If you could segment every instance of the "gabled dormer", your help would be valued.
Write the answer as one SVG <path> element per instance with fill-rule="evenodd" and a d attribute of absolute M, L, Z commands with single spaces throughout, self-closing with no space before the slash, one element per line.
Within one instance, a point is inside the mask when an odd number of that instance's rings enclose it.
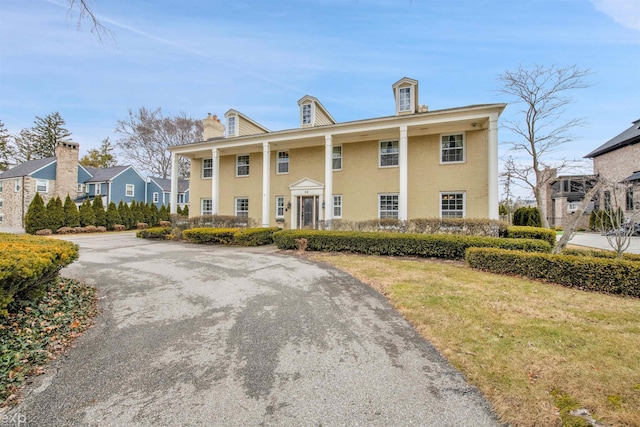
<path fill-rule="evenodd" d="M 300 124 L 302 128 L 307 127 L 323 126 L 326 125 L 336 124 L 335 120 L 324 107 L 317 98 L 307 95 L 306 95 L 297 102 L 300 107 Z"/>
<path fill-rule="evenodd" d="M 270 130 L 241 113 L 233 109 L 229 109 L 225 114 L 227 126 L 226 127 L 226 138 L 241 136 L 259 134 L 268 132 Z"/>
<path fill-rule="evenodd" d="M 392 85 L 396 107 L 396 115 L 411 114 L 415 113 L 419 111 L 418 96 L 418 81 L 407 77 L 404 77 Z"/>

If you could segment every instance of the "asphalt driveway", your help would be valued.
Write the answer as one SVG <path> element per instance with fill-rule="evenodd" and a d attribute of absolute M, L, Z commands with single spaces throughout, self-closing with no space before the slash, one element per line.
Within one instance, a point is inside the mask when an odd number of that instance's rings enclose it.
<path fill-rule="evenodd" d="M 6 421 L 18 413 L 30 426 L 218 426 L 286 425 L 305 426 L 360 425 L 489 426 L 499 425 L 483 397 L 398 315 L 383 297 L 352 277 L 332 268 L 276 252 L 271 248 L 238 248 L 143 240 L 129 234 L 85 235 L 69 238 L 81 245 L 81 259 L 62 272 L 65 276 L 83 280 L 99 289 L 101 313 L 94 327 L 78 340 L 75 347 L 49 366 L 46 374 L 27 387 L 24 401 L 3 417 Z"/>

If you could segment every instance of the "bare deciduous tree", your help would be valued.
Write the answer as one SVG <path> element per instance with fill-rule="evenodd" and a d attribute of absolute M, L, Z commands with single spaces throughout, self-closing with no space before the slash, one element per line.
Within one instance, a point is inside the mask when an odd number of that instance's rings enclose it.
<path fill-rule="evenodd" d="M 546 201 L 544 195 L 544 189 L 554 177 L 553 170 L 559 172 L 575 165 L 572 161 L 564 159 L 557 160 L 550 158 L 551 154 L 573 139 L 571 130 L 584 122 L 580 119 L 574 118 L 567 119 L 563 117 L 566 106 L 573 101 L 568 95 L 571 90 L 589 87 L 584 79 L 590 74 L 590 70 L 580 70 L 576 65 L 566 68 L 550 66 L 535 65 L 529 68 L 520 67 L 514 71 L 505 71 L 498 79 L 502 86 L 498 92 L 515 98 L 515 104 L 523 106 L 519 111 L 520 120 L 503 121 L 503 126 L 515 134 L 518 140 L 505 142 L 512 154 L 522 153 L 527 158 L 522 161 L 514 160 L 512 156 L 504 166 L 511 177 L 533 192 L 542 217 L 543 227 L 549 227 L 546 211 Z"/>
<path fill-rule="evenodd" d="M 79 30 L 82 26 L 83 21 L 89 21 L 91 28 L 90 32 L 96 35 L 101 43 L 108 39 L 113 39 L 113 32 L 102 24 L 90 8 L 86 0 L 68 0 L 69 4 L 68 15 L 71 15 L 74 10 L 78 13 L 77 26 Z"/>
<path fill-rule="evenodd" d="M 617 254 L 618 258 L 622 258 L 623 253 L 627 250 L 631 242 L 631 238 L 635 231 L 635 223 L 640 220 L 640 209 L 636 209 L 635 203 L 631 206 L 631 210 L 627 211 L 627 217 L 621 209 L 623 205 L 622 195 L 625 194 L 628 187 L 628 183 L 621 183 L 608 181 L 603 183 L 603 187 L 611 196 L 610 205 L 599 211 L 596 220 L 596 228 L 605 235 L 608 243 Z"/>
<path fill-rule="evenodd" d="M 573 236 L 576 230 L 578 224 L 584 212 L 594 197 L 601 189 L 603 182 L 602 180 L 598 179 L 590 189 L 586 193 L 582 201 L 575 212 L 567 218 L 566 222 L 563 225 L 563 234 L 554 248 L 554 253 L 561 253 Z"/>
<path fill-rule="evenodd" d="M 140 171 L 144 171 L 154 176 L 169 178 L 171 171 L 171 159 L 169 147 L 202 141 L 203 137 L 203 126 L 200 120 L 189 118 L 183 112 L 174 117 L 164 117 L 160 108 L 152 111 L 142 106 L 136 113 L 129 109 L 129 117 L 125 120 L 118 120 L 115 131 L 121 135 L 117 145 L 123 153 L 125 158 L 132 160 Z M 189 168 L 188 159 L 181 160 L 179 174 L 181 179 L 189 179 Z"/>

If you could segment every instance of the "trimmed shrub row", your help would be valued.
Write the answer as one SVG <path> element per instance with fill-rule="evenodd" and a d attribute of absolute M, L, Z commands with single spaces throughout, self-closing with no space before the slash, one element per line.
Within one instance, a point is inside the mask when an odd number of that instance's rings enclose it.
<path fill-rule="evenodd" d="M 151 227 L 153 228 L 142 229 L 136 232 L 136 237 L 140 238 L 157 239 L 167 239 L 171 232 L 171 227 Z"/>
<path fill-rule="evenodd" d="M 547 241 L 553 248 L 556 243 L 556 232 L 553 230 L 544 228 L 528 226 L 511 226 L 507 228 L 505 237 L 512 238 L 517 238 L 538 239 Z"/>
<path fill-rule="evenodd" d="M 563 255 L 586 256 L 591 257 L 611 259 L 617 259 L 617 253 L 613 251 L 600 250 L 596 249 L 564 249 L 562 252 Z M 623 259 L 630 261 L 640 261 L 640 254 L 627 253 L 623 253 Z"/>
<path fill-rule="evenodd" d="M 296 239 L 307 239 L 307 249 L 317 251 L 344 251 L 367 254 L 382 255 L 431 257 L 449 259 L 464 259 L 465 250 L 470 247 L 492 247 L 537 252 L 551 252 L 551 246 L 545 241 L 530 239 L 516 239 L 472 236 L 450 235 L 402 234 L 395 233 L 351 232 L 303 230 L 287 230 L 274 233 L 274 243 L 281 249 L 296 249 Z"/>
<path fill-rule="evenodd" d="M 0 233 L 0 289 L 0 315 L 7 315 L 7 305 L 14 301 L 34 301 L 38 299 L 44 294 L 47 284 L 56 278 L 60 269 L 76 260 L 78 256 L 78 247 L 70 242 L 27 235 L 16 235 Z"/>
<path fill-rule="evenodd" d="M 250 228 L 246 229 L 230 228 L 195 228 L 182 231 L 182 237 L 193 243 L 216 244 L 234 244 L 246 246 L 252 246 L 267 245 L 273 243 L 273 234 L 280 228 Z"/>
<path fill-rule="evenodd" d="M 339 219 L 335 219 L 330 221 L 319 221 L 320 230 L 351 231 L 372 232 L 377 231 L 401 233 L 434 234 L 453 234 L 479 236 L 492 236 L 494 237 L 503 236 L 506 231 L 508 224 L 504 221 L 484 219 L 462 218 L 415 218 L 404 221 L 396 219 L 387 218 L 385 219 L 376 219 L 360 221 L 352 221 Z"/>
<path fill-rule="evenodd" d="M 466 260 L 471 267 L 500 274 L 515 275 L 552 282 L 562 285 L 586 290 L 640 297 L 640 265 L 633 261 L 569 255 L 556 255 L 540 253 L 531 253 L 492 248 L 469 248 L 466 254 Z"/>

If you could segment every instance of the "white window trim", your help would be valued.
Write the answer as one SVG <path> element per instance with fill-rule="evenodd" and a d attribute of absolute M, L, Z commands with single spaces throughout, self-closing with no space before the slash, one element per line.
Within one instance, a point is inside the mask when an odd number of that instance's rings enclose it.
<path fill-rule="evenodd" d="M 36 179 L 35 182 L 36 188 L 36 192 L 43 193 L 48 193 L 49 191 L 49 180 L 45 179 Z M 44 190 L 38 190 L 39 183 L 44 183 Z"/>
<path fill-rule="evenodd" d="M 277 151 L 276 156 L 276 174 L 280 175 L 281 174 L 289 174 L 290 164 L 290 152 L 287 150 L 283 150 L 281 151 Z M 287 165 L 287 171 L 285 172 L 280 172 L 280 168 L 279 167 L 281 163 L 286 163 Z M 281 162 L 280 159 L 280 153 L 287 153 L 286 162 Z"/>
<path fill-rule="evenodd" d="M 125 197 L 135 197 L 135 185 L 133 184 L 126 184 L 125 187 Z M 131 189 L 131 191 L 128 190 Z M 130 193 L 132 194 L 129 194 Z"/>
<path fill-rule="evenodd" d="M 275 218 L 284 218 L 285 214 L 285 207 L 286 209 L 285 202 L 285 197 L 283 196 L 276 196 L 275 199 Z M 281 209 L 282 207 L 282 214 L 279 214 L 279 200 L 283 201 L 282 202 Z"/>
<path fill-rule="evenodd" d="M 378 168 L 398 168 L 399 166 L 399 151 L 400 149 L 399 144 L 399 140 L 379 140 L 378 143 Z M 398 150 L 398 164 L 394 165 L 387 165 L 383 166 L 381 165 L 382 153 L 382 143 L 387 143 L 389 142 L 395 142 L 397 146 Z"/>
<path fill-rule="evenodd" d="M 94 186 L 94 195 L 101 195 L 101 183 L 95 183 Z"/>
<path fill-rule="evenodd" d="M 211 158 L 203 158 L 202 161 L 201 166 L 202 164 L 201 173 L 201 179 L 212 179 L 213 175 L 213 159 Z M 211 166 L 205 168 L 205 161 L 207 161 L 207 160 L 211 161 Z M 211 176 L 207 177 L 205 175 L 205 170 L 211 170 Z"/>
<path fill-rule="evenodd" d="M 77 192 L 80 193 L 84 193 L 86 188 L 84 183 L 78 183 L 77 186 Z"/>
<path fill-rule="evenodd" d="M 398 218 L 399 216 L 399 193 L 379 193 L 377 202 L 378 208 L 378 219 L 383 219 L 381 216 L 381 211 L 382 213 L 381 206 L 381 197 L 384 196 L 394 196 L 398 197 L 398 210 L 396 211 L 398 214 Z M 384 211 L 387 212 L 393 212 L 391 211 Z M 388 219 L 390 218 L 386 218 L 384 219 Z"/>
<path fill-rule="evenodd" d="M 567 202 L 567 212 L 572 213 L 576 211 L 578 209 L 580 202 Z"/>
<path fill-rule="evenodd" d="M 397 108 L 399 113 L 411 112 L 412 110 L 414 91 L 412 86 L 406 86 L 402 87 L 398 87 L 398 93 Z M 409 90 L 409 97 L 408 108 L 406 109 L 402 109 L 401 106 L 401 101 L 402 97 L 401 94 L 402 90 Z"/>
<path fill-rule="evenodd" d="M 3 181 L 0 181 L 0 193 L 2 193 L 3 189 Z"/>
<path fill-rule="evenodd" d="M 246 199 L 247 201 L 247 207 L 246 216 L 248 219 L 249 215 L 249 197 L 243 196 L 239 197 L 235 197 L 234 200 L 234 213 L 236 217 L 240 216 L 237 214 L 240 212 L 246 212 L 244 211 L 238 211 L 238 201 Z"/>
<path fill-rule="evenodd" d="M 343 166 L 343 146 L 341 145 L 336 145 L 332 147 L 332 170 L 335 171 L 341 171 Z M 337 148 L 341 149 L 340 150 L 340 168 L 334 168 L 333 165 L 333 161 L 334 159 L 333 154 L 334 154 L 333 150 Z"/>
<path fill-rule="evenodd" d="M 446 194 L 446 195 L 453 194 L 462 194 L 463 196 L 463 201 L 462 218 L 466 218 L 467 217 L 466 210 L 467 205 L 466 200 L 466 191 L 443 191 L 439 193 L 439 213 L 441 220 L 443 217 L 442 212 L 443 214 L 442 196 Z"/>
<path fill-rule="evenodd" d="M 459 164 L 466 163 L 466 149 L 467 145 L 466 134 L 465 132 L 459 132 L 455 133 L 440 134 L 439 139 L 439 144 L 440 148 L 439 153 L 439 161 L 441 165 Z M 462 143 L 463 161 L 449 161 L 443 162 L 442 158 L 443 150 L 442 138 L 448 136 L 454 136 L 457 135 L 462 135 Z"/>
<path fill-rule="evenodd" d="M 237 115 L 230 115 L 227 119 L 227 137 L 236 136 L 238 135 L 238 119 Z M 233 127 L 231 124 L 232 120 L 233 122 Z"/>
<path fill-rule="evenodd" d="M 185 194 L 183 193 L 179 193 L 178 196 L 178 203 L 180 204 L 184 204 L 185 202 Z"/>
<path fill-rule="evenodd" d="M 211 198 L 203 198 L 201 199 L 200 208 L 200 215 L 202 216 L 207 215 L 211 215 L 213 214 L 212 209 L 213 207 Z M 206 212 L 205 214 L 205 203 L 207 202 L 209 203 L 210 209 L 207 214 Z"/>
<path fill-rule="evenodd" d="M 157 192 L 153 192 L 152 197 L 153 203 L 158 203 L 159 201 L 159 193 Z"/>
<path fill-rule="evenodd" d="M 301 105 L 301 109 L 300 112 L 301 116 L 300 118 L 300 122 L 302 126 L 313 126 L 314 124 L 315 108 L 314 103 L 310 102 L 308 102 Z M 304 112 L 305 106 L 309 106 L 310 115 L 309 119 L 309 123 L 305 123 L 304 120 Z"/>
<path fill-rule="evenodd" d="M 333 212 L 333 218 L 337 219 L 341 219 L 343 210 L 342 195 L 335 195 L 334 193 L 333 198 L 332 204 Z M 335 214 L 335 208 L 338 207 L 339 205 L 340 210 L 340 214 L 338 215 Z M 337 200 L 339 200 L 339 204 L 335 204 Z"/>
<path fill-rule="evenodd" d="M 235 172 L 235 176 L 238 177 L 248 177 L 250 173 L 250 155 L 248 154 L 238 154 L 240 155 L 236 155 Z M 243 175 L 238 174 L 240 165 L 239 164 L 239 157 L 244 157 L 246 156 L 248 160 L 246 165 L 248 169 L 247 174 L 243 174 Z"/>
<path fill-rule="evenodd" d="M 20 183 L 20 179 L 15 179 L 14 182 L 14 192 L 19 192 L 21 188 Z"/>

